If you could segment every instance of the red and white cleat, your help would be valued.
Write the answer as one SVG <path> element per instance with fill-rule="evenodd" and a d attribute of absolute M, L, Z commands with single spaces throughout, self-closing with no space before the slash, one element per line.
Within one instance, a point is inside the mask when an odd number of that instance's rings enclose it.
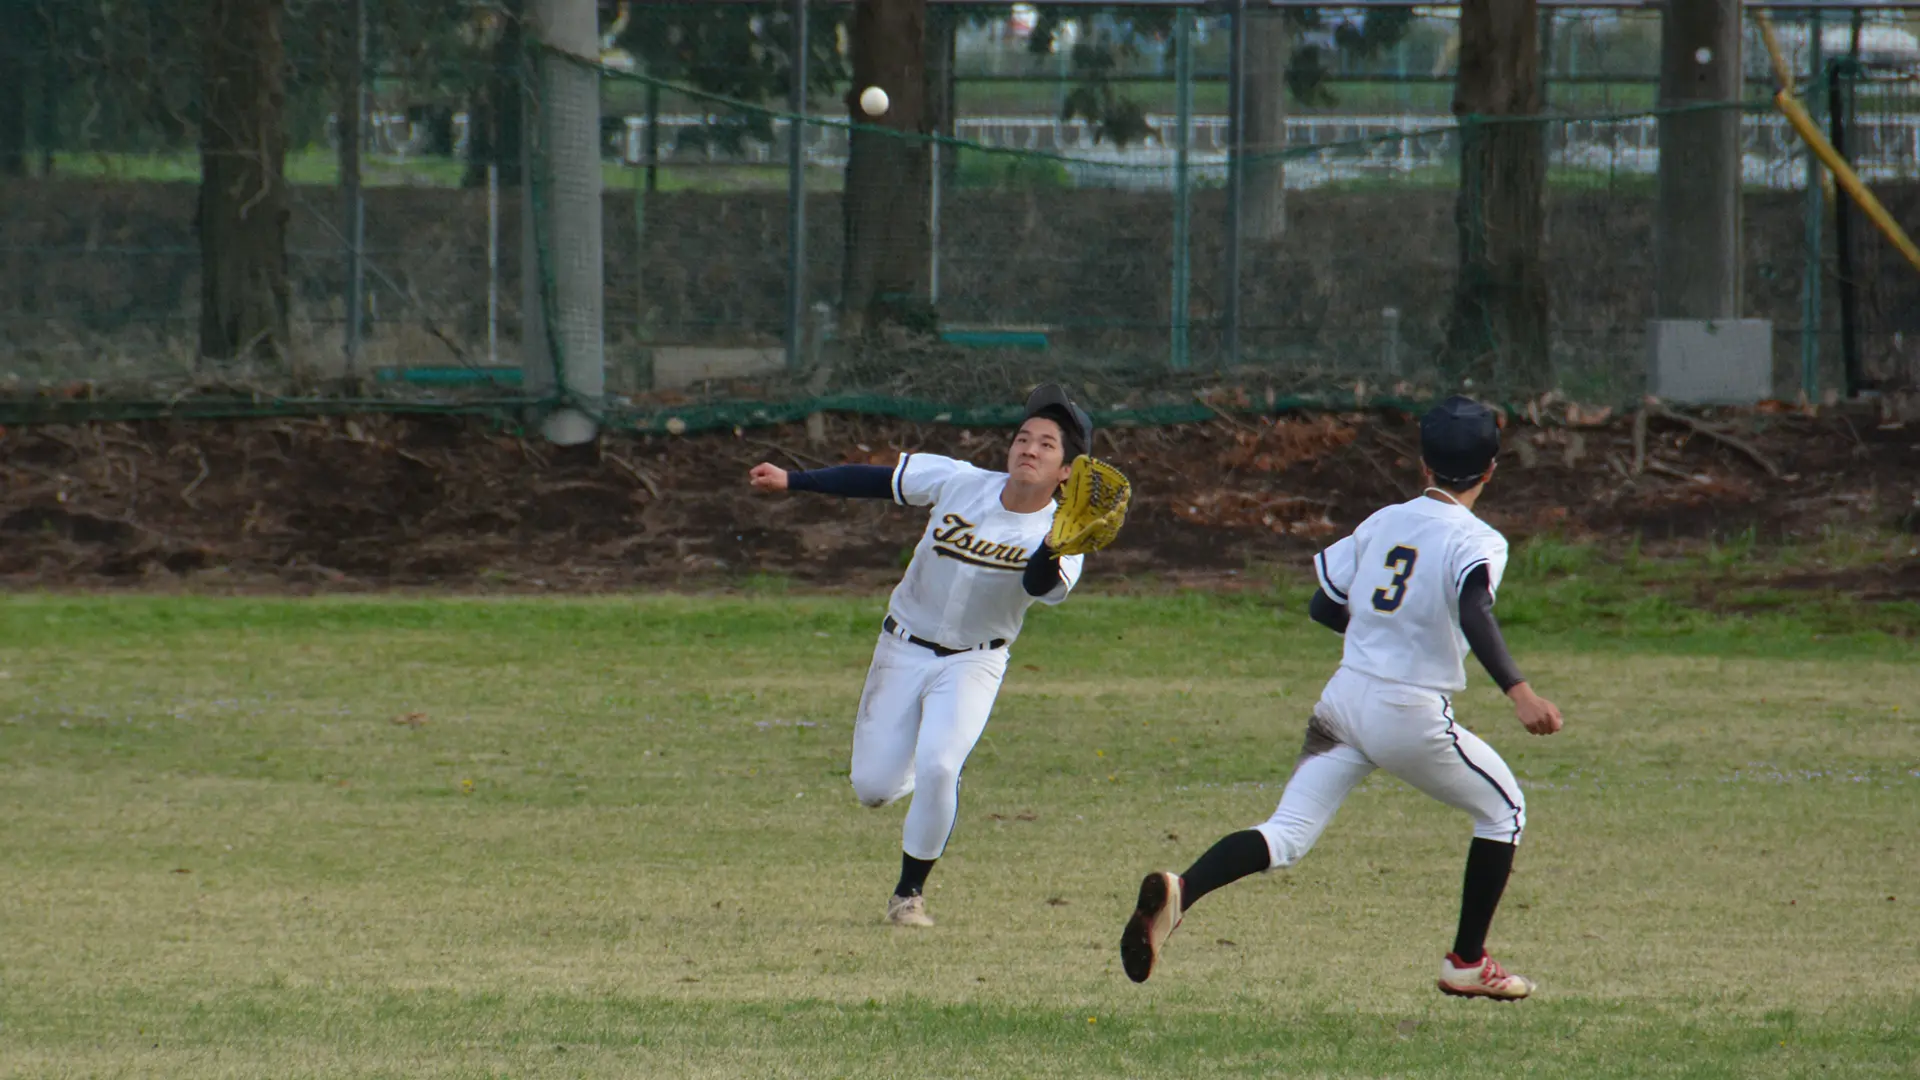
<path fill-rule="evenodd" d="M 1536 986 L 1532 981 L 1522 976 L 1507 973 L 1490 955 L 1484 955 L 1478 962 L 1468 963 L 1460 960 L 1456 954 L 1450 952 L 1443 961 L 1437 985 L 1442 992 L 1452 996 L 1489 998 L 1494 1000 L 1513 1001 L 1529 996 Z"/>

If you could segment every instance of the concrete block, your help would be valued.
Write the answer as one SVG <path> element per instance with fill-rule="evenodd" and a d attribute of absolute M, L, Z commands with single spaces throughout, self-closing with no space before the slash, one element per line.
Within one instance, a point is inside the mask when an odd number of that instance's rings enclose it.
<path fill-rule="evenodd" d="M 707 380 L 756 377 L 782 371 L 787 366 L 784 348 L 739 348 L 684 346 L 659 346 L 652 350 L 653 389 L 658 390 L 679 390 Z"/>
<path fill-rule="evenodd" d="M 1762 319 L 1694 320 L 1684 319 L 1658 320 L 1648 322 L 1648 389 L 1656 397 L 1680 404 L 1750 405 L 1773 397 L 1773 339 L 1771 321 Z"/>

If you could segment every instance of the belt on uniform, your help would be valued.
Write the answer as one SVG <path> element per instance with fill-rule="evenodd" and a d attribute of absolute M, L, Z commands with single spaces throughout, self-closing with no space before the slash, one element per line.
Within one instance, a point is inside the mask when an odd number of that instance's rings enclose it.
<path fill-rule="evenodd" d="M 943 658 L 970 651 L 998 649 L 1007 645 L 1006 639 L 995 639 L 989 642 L 965 648 L 951 648 L 911 635 L 904 630 L 890 614 L 883 620 L 883 630 L 887 633 L 929 650 L 937 656 Z"/>

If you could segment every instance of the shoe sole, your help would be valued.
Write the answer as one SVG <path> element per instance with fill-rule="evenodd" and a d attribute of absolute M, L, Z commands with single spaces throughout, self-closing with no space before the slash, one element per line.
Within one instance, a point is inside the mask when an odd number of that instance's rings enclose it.
<path fill-rule="evenodd" d="M 1483 991 L 1459 989 L 1443 981 L 1437 981 L 1438 988 L 1445 994 L 1454 997 L 1480 999 L 1511 1003 L 1523 1000 L 1531 994 L 1531 989 L 1527 994 L 1517 995 L 1500 995 Z"/>
<path fill-rule="evenodd" d="M 1164 874 L 1156 872 L 1147 876 L 1142 882 L 1135 911 L 1129 920 L 1119 943 L 1123 967 L 1128 977 L 1136 983 L 1146 982 L 1153 970 L 1157 957 L 1152 941 L 1152 926 L 1171 899 Z"/>

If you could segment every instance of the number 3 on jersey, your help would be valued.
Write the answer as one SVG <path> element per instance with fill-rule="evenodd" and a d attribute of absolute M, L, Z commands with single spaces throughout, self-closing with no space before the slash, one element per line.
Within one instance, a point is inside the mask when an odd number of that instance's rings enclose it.
<path fill-rule="evenodd" d="M 1417 562 L 1418 552 L 1415 548 L 1399 544 L 1388 551 L 1384 565 L 1393 571 L 1393 576 L 1387 586 L 1373 590 L 1372 605 L 1376 611 L 1390 614 L 1398 609 L 1404 601 L 1406 584 Z"/>

